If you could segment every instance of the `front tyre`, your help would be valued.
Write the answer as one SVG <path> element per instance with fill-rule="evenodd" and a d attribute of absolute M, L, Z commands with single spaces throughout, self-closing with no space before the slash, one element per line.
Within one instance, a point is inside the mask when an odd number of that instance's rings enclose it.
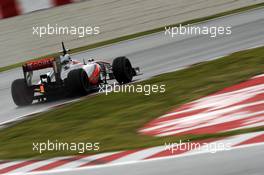
<path fill-rule="evenodd" d="M 11 90 L 12 96 L 14 103 L 18 106 L 26 106 L 32 104 L 34 97 L 34 92 L 33 88 L 28 87 L 25 80 L 23 79 L 18 79 L 14 81 L 13 82 L 11 86 Z"/>
<path fill-rule="evenodd" d="M 69 72 L 67 77 L 65 80 L 65 84 L 67 91 L 69 95 L 86 95 L 91 91 L 91 87 L 90 85 L 88 76 L 86 72 L 82 69 L 76 69 Z"/>
<path fill-rule="evenodd" d="M 128 58 L 124 57 L 117 57 L 119 58 L 115 58 L 112 65 L 113 73 L 115 77 L 119 84 L 123 84 L 130 83 L 132 81 L 133 75 L 133 69 L 130 62 Z"/>

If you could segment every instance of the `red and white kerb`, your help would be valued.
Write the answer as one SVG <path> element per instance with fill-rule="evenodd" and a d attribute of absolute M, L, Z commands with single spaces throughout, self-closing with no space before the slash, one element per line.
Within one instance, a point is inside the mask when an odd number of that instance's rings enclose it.
<path fill-rule="evenodd" d="M 51 8 L 54 7 L 71 3 L 76 2 L 81 0 L 0 0 L 0 18 L 6 18 L 15 16 L 31 12 L 43 9 Z"/>

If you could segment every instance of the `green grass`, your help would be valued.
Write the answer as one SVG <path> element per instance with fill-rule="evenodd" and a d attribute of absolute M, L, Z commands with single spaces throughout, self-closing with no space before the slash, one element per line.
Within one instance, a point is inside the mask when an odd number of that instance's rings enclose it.
<path fill-rule="evenodd" d="M 165 26 L 161 27 L 145 31 L 120 37 L 92 44 L 77 48 L 73 48 L 70 53 L 76 53 L 99 47 L 108 45 L 112 44 L 131 39 L 159 32 L 164 31 Z M 209 16 L 200 18 L 198 18 L 181 23 L 181 25 L 183 25 L 192 24 L 204 21 L 209 20 L 228 15 L 246 11 L 249 10 L 250 10 L 264 6 L 264 3 L 260 3 L 258 4 L 257 4 L 241 8 L 225 12 Z M 22 62 L 18 63 L 3 67 L 0 67 L 0 72 L 6 71 L 20 66 L 25 62 Z M 55 57 L 59 55 L 58 53 L 54 53 L 36 58 L 30 60 L 35 60 L 47 57 Z M 171 27 L 175 26 L 175 27 L 180 25 L 178 22 L 177 24 L 166 25 L 168 26 L 166 27 Z"/>
<path fill-rule="evenodd" d="M 220 134 L 190 135 L 189 136 L 157 138 L 138 134 L 137 130 L 151 120 L 160 116 L 169 110 L 191 101 L 220 90 L 224 88 L 246 80 L 255 75 L 263 73 L 264 67 L 264 57 L 263 53 L 264 47 L 254 49 L 240 52 L 217 60 L 194 65 L 187 69 L 161 75 L 140 83 L 143 84 L 166 84 L 166 92 L 163 94 L 153 94 L 149 96 L 145 96 L 142 94 L 118 93 L 112 93 L 107 96 L 103 94 L 85 98 L 84 100 L 70 104 L 65 105 L 57 109 L 37 115 L 35 117 L 0 131 L 0 159 L 6 159 L 29 158 L 35 157 L 42 158 L 66 155 L 77 154 L 72 152 L 51 152 L 40 154 L 32 151 L 32 142 L 45 142 L 48 140 L 58 140 L 64 142 L 101 142 L 101 152 L 131 149 L 162 145 L 166 142 L 175 142 L 180 140 L 193 140 L 239 134 L 242 133 L 264 130 L 264 127 L 253 128 L 228 132 Z"/>

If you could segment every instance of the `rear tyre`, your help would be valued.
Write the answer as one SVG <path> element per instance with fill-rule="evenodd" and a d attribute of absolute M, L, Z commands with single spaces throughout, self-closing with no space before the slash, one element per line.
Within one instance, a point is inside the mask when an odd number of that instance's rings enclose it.
<path fill-rule="evenodd" d="M 34 92 L 33 88 L 28 87 L 25 80 L 23 79 L 18 79 L 14 81 L 13 82 L 11 86 L 12 97 L 14 102 L 17 106 L 26 106 L 32 104 L 34 97 Z"/>
<path fill-rule="evenodd" d="M 133 77 L 133 69 L 130 62 L 128 58 L 124 57 L 117 57 L 119 58 L 115 58 L 112 65 L 113 73 L 115 77 L 119 84 L 125 84 L 131 82 Z"/>
<path fill-rule="evenodd" d="M 65 83 L 68 95 L 86 95 L 91 91 L 91 87 L 89 81 L 87 73 L 82 69 L 77 69 L 70 71 L 68 74 L 67 79 L 65 79 Z"/>

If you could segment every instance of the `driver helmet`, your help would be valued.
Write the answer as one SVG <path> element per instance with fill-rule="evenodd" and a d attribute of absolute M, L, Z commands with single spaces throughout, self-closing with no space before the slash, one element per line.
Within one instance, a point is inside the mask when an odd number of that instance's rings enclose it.
<path fill-rule="evenodd" d="M 63 55 L 65 56 L 60 56 L 61 63 L 65 64 L 71 61 L 70 55 L 68 54 Z"/>

